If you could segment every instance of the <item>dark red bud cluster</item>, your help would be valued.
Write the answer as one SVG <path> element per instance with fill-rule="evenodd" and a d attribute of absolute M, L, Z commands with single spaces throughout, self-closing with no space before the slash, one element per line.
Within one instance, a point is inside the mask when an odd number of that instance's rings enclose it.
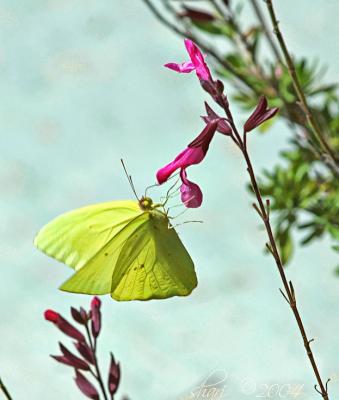
<path fill-rule="evenodd" d="M 45 311 L 44 315 L 45 319 L 51 322 L 62 332 L 68 336 L 76 340 L 73 344 L 80 356 L 74 354 L 59 342 L 59 347 L 62 355 L 52 355 L 51 357 L 60 363 L 71 367 L 75 369 L 75 382 L 80 391 L 87 397 L 94 400 L 99 400 L 99 394 L 96 388 L 87 378 L 82 372 L 90 372 L 97 380 L 102 388 L 104 385 L 98 372 L 98 362 L 96 356 L 96 341 L 101 329 L 101 302 L 98 297 L 94 297 L 91 302 L 90 312 L 82 308 L 78 309 L 71 307 L 71 315 L 75 322 L 85 327 L 88 338 L 88 342 L 82 333 L 74 326 L 58 313 L 50 309 Z M 120 364 L 116 363 L 113 354 L 111 353 L 111 357 L 108 375 L 107 388 L 112 398 L 119 386 L 120 380 Z M 89 330 L 89 321 L 91 325 Z"/>

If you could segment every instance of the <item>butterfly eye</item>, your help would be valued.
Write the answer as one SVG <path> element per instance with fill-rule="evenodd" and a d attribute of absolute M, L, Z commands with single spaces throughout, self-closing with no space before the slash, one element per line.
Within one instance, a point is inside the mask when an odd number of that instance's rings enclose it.
<path fill-rule="evenodd" d="M 153 202 L 151 198 L 147 197 L 142 197 L 140 201 L 139 202 L 140 207 L 144 210 L 149 210 L 153 208 Z"/>

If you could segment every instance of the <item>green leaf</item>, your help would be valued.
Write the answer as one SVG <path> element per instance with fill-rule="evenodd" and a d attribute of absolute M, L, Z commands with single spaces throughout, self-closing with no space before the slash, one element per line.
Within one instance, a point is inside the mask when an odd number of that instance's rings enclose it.
<path fill-rule="evenodd" d="M 289 230 L 288 228 L 281 232 L 278 232 L 277 237 L 278 244 L 280 252 L 280 254 L 283 265 L 287 265 L 292 257 L 294 245 L 293 247 L 293 241 Z"/>
<path fill-rule="evenodd" d="M 231 39 L 234 37 L 235 32 L 233 27 L 229 24 L 228 23 L 216 20 L 217 21 L 199 21 L 195 20 L 194 22 L 192 19 L 192 24 L 197 28 L 207 33 L 209 33 L 215 35 L 223 35 Z"/>
<path fill-rule="evenodd" d="M 223 33 L 219 26 L 212 22 L 193 21 L 192 20 L 192 24 L 197 28 L 205 32 L 212 34 L 220 35 Z"/>

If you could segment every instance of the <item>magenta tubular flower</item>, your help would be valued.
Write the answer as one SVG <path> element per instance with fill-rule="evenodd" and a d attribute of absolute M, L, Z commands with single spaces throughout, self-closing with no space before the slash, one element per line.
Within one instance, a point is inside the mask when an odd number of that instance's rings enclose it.
<path fill-rule="evenodd" d="M 119 363 L 116 363 L 113 355 L 111 352 L 111 359 L 109 371 L 108 380 L 108 387 L 109 393 L 110 393 L 112 397 L 116 392 L 119 386 L 121 373 L 120 372 L 120 367 Z"/>
<path fill-rule="evenodd" d="M 60 330 L 67 335 L 71 337 L 80 342 L 85 342 L 85 339 L 83 334 L 77 329 L 72 325 L 58 313 L 52 310 L 46 310 L 44 314 L 45 319 L 55 324 L 58 328 Z"/>
<path fill-rule="evenodd" d="M 203 160 L 208 150 L 211 141 L 217 128 L 218 123 L 217 119 L 207 124 L 205 128 L 195 140 L 189 144 L 187 148 L 178 155 L 172 162 L 168 164 L 164 167 L 159 170 L 156 175 L 158 183 L 161 184 L 167 181 L 170 176 L 178 169 L 184 169 L 191 165 L 198 164 Z"/>
<path fill-rule="evenodd" d="M 198 47 L 194 42 L 189 39 L 185 39 L 185 45 L 191 61 L 186 62 L 182 63 L 169 63 L 165 64 L 165 68 L 166 67 L 180 73 L 191 73 L 194 69 L 200 81 L 212 81 L 212 77 L 209 69 L 206 63 L 203 55 Z"/>
<path fill-rule="evenodd" d="M 91 306 L 92 324 L 91 323 L 92 333 L 95 339 L 96 338 L 97 338 L 100 332 L 101 328 L 101 311 L 100 313 L 101 302 L 99 298 L 95 296 L 92 300 L 91 302 Z"/>
<path fill-rule="evenodd" d="M 202 200 L 202 193 L 198 185 L 188 180 L 186 173 L 186 168 L 192 165 L 200 163 L 204 158 L 208 150 L 211 141 L 215 133 L 220 120 L 212 120 L 214 121 L 208 122 L 206 126 L 196 139 L 189 144 L 187 148 L 183 151 L 171 162 L 157 172 L 156 176 L 159 184 L 165 183 L 176 170 L 180 169 L 180 176 L 182 181 L 181 192 L 181 198 L 186 207 L 193 208 L 200 207 Z"/>
<path fill-rule="evenodd" d="M 75 381 L 78 387 L 83 394 L 87 397 L 93 400 L 99 400 L 99 395 L 96 389 L 90 381 L 82 374 L 78 371 L 76 369 L 76 374 Z"/>
<path fill-rule="evenodd" d="M 267 120 L 271 119 L 279 110 L 279 108 L 270 108 L 272 109 L 267 108 L 267 99 L 263 96 L 261 96 L 258 104 L 256 108 L 253 113 L 249 117 L 244 125 L 244 132 L 249 132 L 257 127 Z"/>
<path fill-rule="evenodd" d="M 200 148 L 192 148 L 188 147 L 183 151 L 170 163 L 164 167 L 159 170 L 156 175 L 158 183 L 161 184 L 167 181 L 170 176 L 178 169 L 185 168 L 191 165 L 198 164 L 204 159 L 205 155 L 204 151 Z"/>

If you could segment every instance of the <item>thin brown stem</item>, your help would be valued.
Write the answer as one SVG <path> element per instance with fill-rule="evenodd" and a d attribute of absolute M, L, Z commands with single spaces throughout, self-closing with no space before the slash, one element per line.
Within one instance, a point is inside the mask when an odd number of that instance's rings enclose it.
<path fill-rule="evenodd" d="M 0 388 L 4 394 L 7 400 L 12 400 L 12 399 L 11 395 L 10 395 L 8 390 L 3 382 L 1 378 L 0 379 Z"/>
<path fill-rule="evenodd" d="M 297 75 L 294 63 L 290 54 L 283 36 L 279 28 L 279 23 L 276 16 L 272 0 L 263 0 L 267 5 L 268 11 L 272 22 L 273 30 L 277 38 L 279 44 L 284 56 L 286 64 L 292 80 L 294 88 L 301 105 L 303 111 L 309 124 L 312 128 L 315 138 L 316 138 L 325 154 L 331 159 L 335 166 L 338 162 L 337 157 L 331 148 L 323 134 L 320 127 L 311 110 L 308 105 L 307 100 Z"/>
<path fill-rule="evenodd" d="M 284 287 L 285 293 L 280 289 L 281 292 L 290 306 L 298 326 L 303 342 L 305 349 L 313 370 L 318 384 L 320 388 L 319 392 L 322 396 L 324 400 L 329 400 L 326 383 L 325 386 L 319 372 L 310 344 L 312 340 L 308 339 L 305 328 L 298 309 L 294 288 L 292 282 L 287 279 L 279 251 L 276 242 L 270 220 L 269 209 L 269 200 L 265 202 L 261 194 L 247 148 L 236 127 L 230 110 L 227 102 L 223 102 L 223 107 L 237 141 L 239 142 L 239 147 L 244 157 L 253 190 L 255 194 L 258 204 L 254 206 L 264 224 L 269 241 L 266 245 L 274 259 L 281 279 Z M 246 133 L 244 133 L 244 140 L 246 137 Z"/>
<path fill-rule="evenodd" d="M 93 342 L 87 322 L 85 326 L 87 334 L 87 335 L 89 342 L 90 348 L 91 348 L 94 360 L 94 365 L 96 373 L 97 374 L 93 374 L 93 375 L 97 380 L 102 392 L 103 396 L 105 400 L 109 400 L 108 399 L 105 388 L 100 371 L 96 353 L 97 346 L 96 344 L 96 340 L 94 337 L 94 344 Z"/>
<path fill-rule="evenodd" d="M 310 341 L 307 336 L 297 305 L 296 299 L 295 298 L 293 286 L 288 283 L 279 252 L 272 229 L 269 216 L 265 208 L 262 196 L 260 192 L 250 158 L 246 149 L 244 149 L 243 153 L 247 166 L 247 170 L 250 177 L 252 186 L 259 204 L 260 210 L 263 216 L 263 221 L 266 229 L 273 254 L 287 297 L 301 334 L 306 351 L 321 391 L 322 396 L 324 400 L 328 400 L 329 399 L 327 391 L 322 380 L 310 345 Z"/>

